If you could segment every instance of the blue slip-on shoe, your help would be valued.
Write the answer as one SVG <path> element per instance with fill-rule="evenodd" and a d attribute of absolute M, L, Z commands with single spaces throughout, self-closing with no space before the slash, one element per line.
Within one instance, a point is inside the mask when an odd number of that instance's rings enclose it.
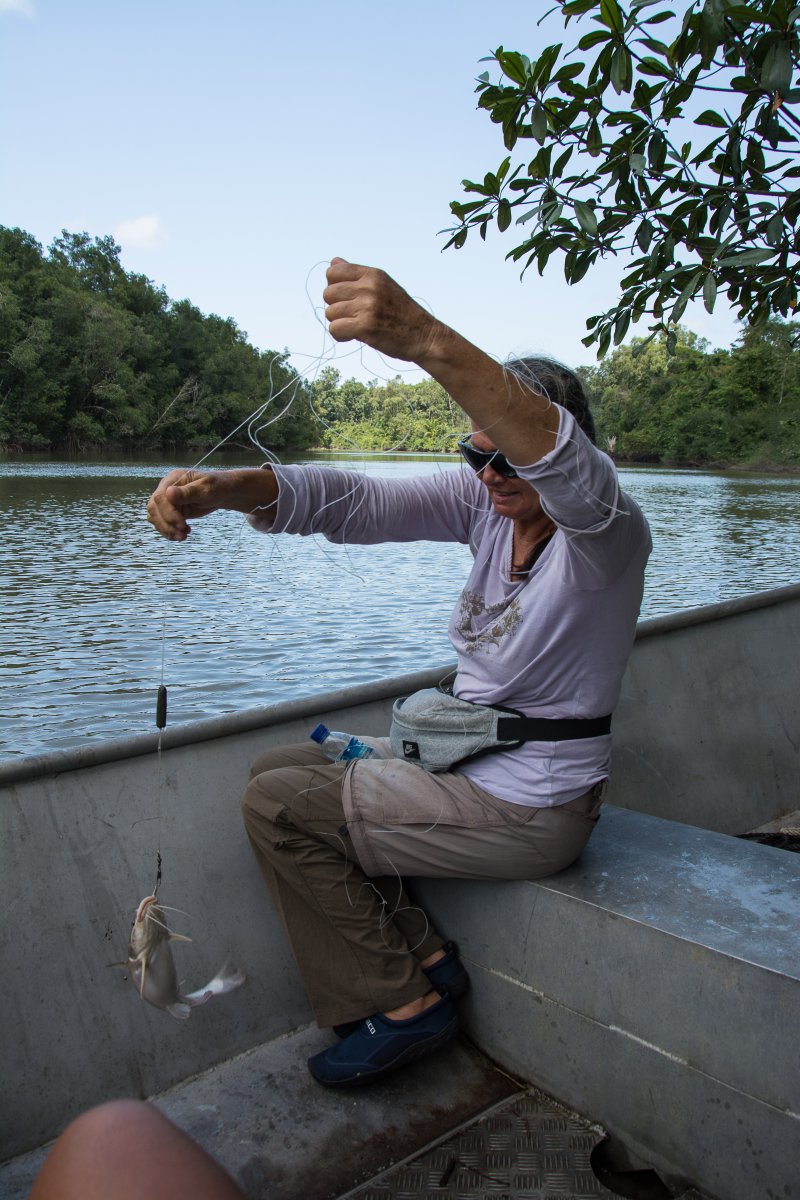
<path fill-rule="evenodd" d="M 443 946 L 445 956 L 427 968 L 423 969 L 433 988 L 443 996 L 446 992 L 453 1001 L 460 999 L 469 988 L 469 977 L 458 955 L 458 951 L 454 942 L 450 941 Z M 347 1037 L 361 1026 L 363 1019 L 332 1026 L 334 1032 L 339 1039 Z"/>
<path fill-rule="evenodd" d="M 357 1030 L 337 1044 L 309 1058 L 308 1067 L 311 1074 L 321 1084 L 332 1087 L 354 1087 L 376 1082 L 395 1070 L 442 1047 L 456 1035 L 458 1028 L 458 1018 L 449 996 L 445 996 L 418 1015 L 405 1020 L 393 1020 L 378 1013 L 361 1022 Z"/>

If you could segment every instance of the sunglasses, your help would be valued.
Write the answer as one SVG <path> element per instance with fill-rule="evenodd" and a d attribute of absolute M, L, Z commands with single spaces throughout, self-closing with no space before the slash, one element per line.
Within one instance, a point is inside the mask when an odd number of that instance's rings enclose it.
<path fill-rule="evenodd" d="M 506 478 L 517 478 L 518 474 L 499 450 L 483 451 L 472 445 L 470 434 L 458 440 L 457 444 L 458 450 L 468 465 L 479 474 L 489 465 L 496 473 Z"/>

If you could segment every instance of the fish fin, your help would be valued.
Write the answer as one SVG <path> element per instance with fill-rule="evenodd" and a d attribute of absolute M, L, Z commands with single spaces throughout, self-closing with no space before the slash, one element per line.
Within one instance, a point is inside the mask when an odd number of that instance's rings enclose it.
<path fill-rule="evenodd" d="M 193 1007 L 204 1004 L 212 996 L 225 994 L 236 989 L 245 982 L 246 977 L 240 970 L 228 968 L 227 962 L 208 983 L 196 991 L 181 997 L 185 1002 Z"/>
<path fill-rule="evenodd" d="M 171 931 L 168 931 L 170 941 L 191 942 L 194 940 L 190 936 L 177 934 Z"/>
<path fill-rule="evenodd" d="M 191 1013 L 191 1008 L 189 1004 L 183 1001 L 177 1001 L 166 1006 L 166 1010 L 169 1014 L 177 1019 L 184 1020 L 189 1020 Z"/>

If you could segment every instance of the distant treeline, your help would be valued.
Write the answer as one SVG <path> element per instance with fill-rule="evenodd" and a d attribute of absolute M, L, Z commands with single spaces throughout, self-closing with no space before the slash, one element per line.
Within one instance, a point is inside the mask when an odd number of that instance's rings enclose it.
<path fill-rule="evenodd" d="M 205 450 L 246 423 L 227 444 L 232 448 L 249 445 L 246 420 L 262 404 L 267 409 L 255 422 L 261 443 L 274 450 L 320 448 L 451 452 L 468 421 L 440 386 L 429 379 L 416 383 L 343 380 L 335 368 L 327 367 L 309 384 L 287 363 L 287 352 L 256 350 L 232 320 L 202 313 L 187 300 L 174 301 L 144 276 L 124 271 L 114 239 L 64 232 L 47 252 L 25 231 L 0 227 L 0 449 L 74 451 L 105 449 Z M 702 465 L 730 463 L 771 467 L 800 466 L 800 356 L 791 344 L 797 325 L 773 320 L 759 328 L 746 330 L 731 350 L 712 350 L 691 332 L 681 330 L 675 354 L 668 355 L 663 340 L 620 347 L 599 365 L 578 370 L 593 399 L 600 444 L 621 460 Z"/>
<path fill-rule="evenodd" d="M 579 370 L 593 398 L 601 446 L 612 445 L 619 460 L 674 463 L 684 465 L 732 464 L 771 467 L 800 467 L 800 353 L 791 345 L 798 332 L 798 324 L 772 320 L 759 327 L 747 328 L 730 350 L 709 350 L 706 342 L 686 330 L 680 330 L 675 354 L 668 357 L 664 340 L 645 344 L 640 340 L 619 348 L 597 366 Z"/>
<path fill-rule="evenodd" d="M 686 329 L 679 330 L 675 353 L 668 356 L 664 339 L 647 343 L 642 338 L 616 350 L 597 366 L 577 369 L 592 400 L 600 445 L 621 461 L 699 466 L 732 464 L 768 467 L 800 467 L 800 353 L 791 346 L 797 325 L 772 320 L 759 329 L 747 329 L 731 350 L 709 350 L 705 342 Z M 351 380 L 342 383 L 335 369 L 327 368 L 313 386 L 316 408 L 329 425 L 322 444 L 337 447 L 356 445 L 364 449 L 453 450 L 456 437 L 468 428 L 467 420 L 442 389 L 431 381 L 408 385 L 397 380 L 385 386 L 367 385 Z"/>
<path fill-rule="evenodd" d="M 233 320 L 203 313 L 187 300 L 174 301 L 143 275 L 126 272 L 119 262 L 120 248 L 110 237 L 95 239 L 65 231 L 45 253 L 32 236 L 21 230 L 0 227 L 0 445 L 10 448 L 76 451 L 111 446 L 127 449 L 208 448 L 235 429 L 260 404 L 276 396 L 263 421 L 287 409 L 264 436 L 275 448 L 308 446 L 317 440 L 317 422 L 312 419 L 307 387 L 286 362 L 286 353 L 255 350 Z M 248 435 L 243 429 L 230 445 L 246 444 Z"/>

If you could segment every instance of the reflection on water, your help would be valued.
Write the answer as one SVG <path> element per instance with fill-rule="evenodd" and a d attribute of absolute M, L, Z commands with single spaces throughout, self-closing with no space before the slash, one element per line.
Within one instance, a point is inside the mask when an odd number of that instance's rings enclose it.
<path fill-rule="evenodd" d="M 800 537 L 800 480 L 794 479 L 645 469 L 621 472 L 624 486 L 636 497 L 650 520 L 655 548 L 648 569 L 642 616 L 652 616 L 797 582 L 800 578 Z"/>
<path fill-rule="evenodd" d="M 445 634 L 450 611 L 468 570 L 470 554 L 464 547 L 426 543 L 377 547 L 331 546 L 321 538 L 271 538 L 255 533 L 238 514 L 224 513 L 200 523 L 186 543 L 177 546 L 158 539 L 144 517 L 144 500 L 170 464 L 85 464 L 0 462 L 0 523 L 2 535 L 2 625 L 0 629 L 0 756 L 15 757 L 153 729 L 156 690 L 163 677 L 169 688 L 170 724 L 324 691 L 450 661 L 451 653 Z M 644 469 L 622 471 L 623 484 L 648 514 L 654 538 L 642 616 L 654 616 L 798 581 L 800 480 Z M 453 469 L 456 460 L 397 456 L 336 462 L 384 475 L 402 476 Z"/>

